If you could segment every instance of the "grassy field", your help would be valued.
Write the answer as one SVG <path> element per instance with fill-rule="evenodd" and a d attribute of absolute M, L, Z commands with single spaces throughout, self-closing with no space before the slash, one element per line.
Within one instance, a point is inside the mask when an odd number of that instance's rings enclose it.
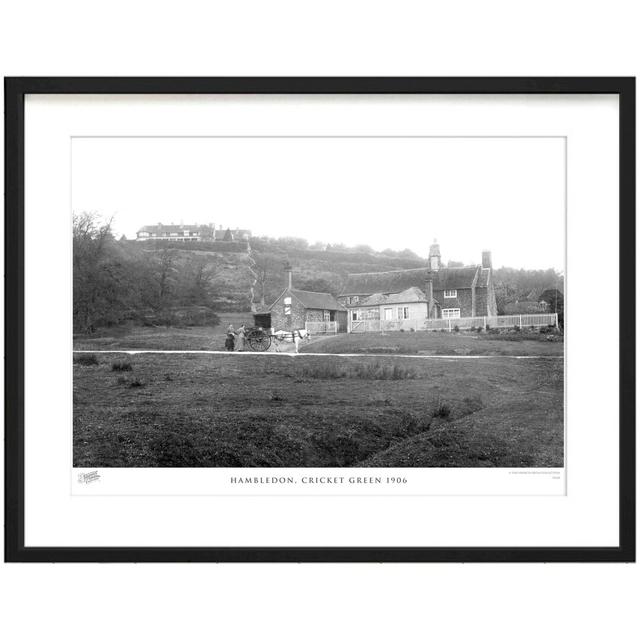
<path fill-rule="evenodd" d="M 313 336 L 310 342 L 302 342 L 301 351 L 313 353 L 389 354 L 458 355 L 532 355 L 541 356 L 550 355 L 563 356 L 563 336 L 550 336 L 534 333 L 491 334 L 412 332 L 382 334 L 377 333 L 325 335 Z M 229 314 L 221 314 L 222 321 L 218 327 L 140 327 L 120 331 L 116 330 L 96 337 L 76 336 L 74 340 L 74 350 L 224 350 L 224 333 L 230 321 L 236 329 L 243 321 L 248 327 L 253 324 L 251 314 Z"/>
<path fill-rule="evenodd" d="M 331 339 L 318 344 L 310 344 L 303 347 L 303 351 L 322 353 L 346 353 L 357 354 L 364 353 L 387 354 L 458 355 L 563 355 L 563 336 L 550 336 L 536 333 L 480 334 L 465 332 L 455 333 L 428 332 L 395 332 L 382 335 L 378 333 L 354 334 L 340 334 Z"/>
<path fill-rule="evenodd" d="M 563 360 L 554 357 L 532 360 L 496 359 L 404 359 L 386 355 L 365 358 L 345 357 L 176 354 L 122 354 L 76 355 L 74 366 L 74 465 L 83 467 L 108 466 L 144 467 L 165 466 L 274 467 L 287 466 L 348 467 L 361 466 L 474 467 L 483 466 L 522 467 L 555 467 L 563 465 Z M 527 351 L 544 350 L 549 356 L 562 353 L 562 344 L 550 342 L 495 340 L 438 334 L 399 334 L 386 339 L 379 336 L 374 346 L 402 350 L 474 349 Z M 141 332 L 117 339 L 128 348 L 199 348 L 214 335 L 199 329 L 150 333 Z M 336 349 L 348 343 L 349 349 L 365 349 L 372 336 L 340 336 L 308 345 L 308 349 Z"/>
<path fill-rule="evenodd" d="M 224 350 L 225 333 L 229 322 L 237 329 L 243 322 L 246 326 L 253 326 L 253 317 L 251 313 L 218 313 L 221 321 L 219 325 L 215 327 L 202 326 L 194 327 L 139 327 L 116 329 L 105 331 L 96 336 L 88 336 L 80 335 L 74 336 L 74 350 L 116 350 L 125 349 L 148 350 Z"/>

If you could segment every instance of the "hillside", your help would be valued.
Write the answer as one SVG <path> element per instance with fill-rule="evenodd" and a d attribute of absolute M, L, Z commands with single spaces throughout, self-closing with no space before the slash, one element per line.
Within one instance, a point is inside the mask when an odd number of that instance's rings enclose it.
<path fill-rule="evenodd" d="M 296 239 L 282 239 L 254 238 L 251 242 L 252 269 L 256 278 L 255 301 L 270 303 L 281 293 L 285 282 L 283 267 L 287 261 L 292 265 L 294 286 L 300 289 L 331 293 L 337 295 L 341 290 L 348 273 L 413 268 L 423 266 L 423 260 L 410 252 L 376 252 L 359 248 L 321 249 L 306 247 L 304 242 Z"/>
<path fill-rule="evenodd" d="M 301 289 L 339 294 L 347 274 L 416 268 L 424 266 L 424 260 L 408 251 L 396 252 L 376 252 L 370 249 L 354 249 L 345 247 L 320 249 L 307 246 L 303 240 L 292 238 L 275 239 L 262 237 L 252 239 L 248 246 L 246 242 L 232 243 L 217 242 L 192 245 L 162 243 L 158 245 L 128 241 L 130 251 L 156 257 L 163 252 L 170 252 L 175 258 L 178 270 L 194 259 L 205 265 L 210 279 L 209 289 L 212 307 L 218 312 L 247 311 L 251 310 L 251 301 L 258 305 L 271 303 L 281 292 L 285 284 L 284 263 L 292 264 L 294 285 Z M 500 307 L 530 295 L 532 291 L 555 287 L 563 289 L 563 280 L 552 270 L 520 270 L 504 268 L 494 270 L 494 279 Z"/>
<path fill-rule="evenodd" d="M 297 238 L 253 238 L 249 242 L 218 241 L 193 243 L 115 240 L 109 224 L 100 223 L 95 215 L 83 214 L 74 218 L 73 253 L 74 302 L 73 313 L 74 332 L 81 334 L 93 334 L 98 328 L 119 326 L 124 323 L 160 325 L 182 324 L 215 326 L 219 321 L 218 313 L 249 312 L 254 307 L 273 302 L 285 286 L 284 263 L 292 264 L 294 286 L 300 289 L 339 294 L 348 274 L 406 269 L 424 266 L 424 260 L 409 250 L 376 252 L 364 245 L 352 248 L 341 245 L 309 246 L 305 240 Z M 510 303 L 536 303 L 541 292 L 553 288 L 563 289 L 562 277 L 551 270 L 531 271 L 502 268 L 493 272 L 499 313 L 504 313 Z"/>

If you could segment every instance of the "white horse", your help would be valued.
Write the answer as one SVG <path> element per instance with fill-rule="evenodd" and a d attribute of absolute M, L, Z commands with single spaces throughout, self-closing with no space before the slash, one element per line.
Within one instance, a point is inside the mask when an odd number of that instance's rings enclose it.
<path fill-rule="evenodd" d="M 292 331 L 288 331 L 280 330 L 272 333 L 272 335 L 276 338 L 275 343 L 275 348 L 276 352 L 280 352 L 280 342 L 293 342 L 295 346 L 295 354 L 299 353 L 299 345 L 302 340 L 309 340 L 311 333 L 306 329 L 295 329 Z"/>

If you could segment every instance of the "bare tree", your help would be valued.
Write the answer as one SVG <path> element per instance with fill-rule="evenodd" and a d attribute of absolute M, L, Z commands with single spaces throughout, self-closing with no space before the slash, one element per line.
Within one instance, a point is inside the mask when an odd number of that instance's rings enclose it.
<path fill-rule="evenodd" d="M 260 299 L 260 304 L 264 307 L 266 299 L 266 293 L 268 286 L 268 282 L 274 278 L 276 274 L 282 271 L 281 261 L 266 253 L 252 253 L 253 265 L 253 270 L 256 280 L 256 287 L 259 293 Z"/>
<path fill-rule="evenodd" d="M 94 332 L 96 320 L 104 312 L 109 303 L 113 289 L 109 282 L 113 274 L 106 269 L 108 244 L 113 240 L 111 229 L 112 219 L 100 224 L 96 214 L 84 212 L 73 216 L 73 273 L 74 295 L 74 329 L 83 332 Z"/>

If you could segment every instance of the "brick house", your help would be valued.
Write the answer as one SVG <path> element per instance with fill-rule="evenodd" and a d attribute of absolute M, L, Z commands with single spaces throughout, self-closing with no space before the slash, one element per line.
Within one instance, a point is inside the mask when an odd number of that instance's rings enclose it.
<path fill-rule="evenodd" d="M 305 328 L 307 323 L 336 323 L 335 330 L 339 332 L 347 331 L 347 310 L 338 302 L 334 296 L 328 293 L 306 291 L 293 288 L 292 283 L 292 269 L 288 265 L 285 269 L 287 276 L 287 286 L 269 308 L 271 328 L 275 331 L 283 330 L 288 331 Z"/>
<path fill-rule="evenodd" d="M 385 272 L 350 274 L 338 299 L 349 311 L 349 322 L 370 319 L 392 322 L 400 329 L 405 325 L 415 327 L 417 321 L 429 318 L 454 318 L 492 316 L 498 315 L 492 275 L 491 253 L 487 251 L 482 252 L 482 264 L 463 267 L 442 267 L 439 245 L 435 241 L 430 248 L 428 263 L 426 267 Z"/>

